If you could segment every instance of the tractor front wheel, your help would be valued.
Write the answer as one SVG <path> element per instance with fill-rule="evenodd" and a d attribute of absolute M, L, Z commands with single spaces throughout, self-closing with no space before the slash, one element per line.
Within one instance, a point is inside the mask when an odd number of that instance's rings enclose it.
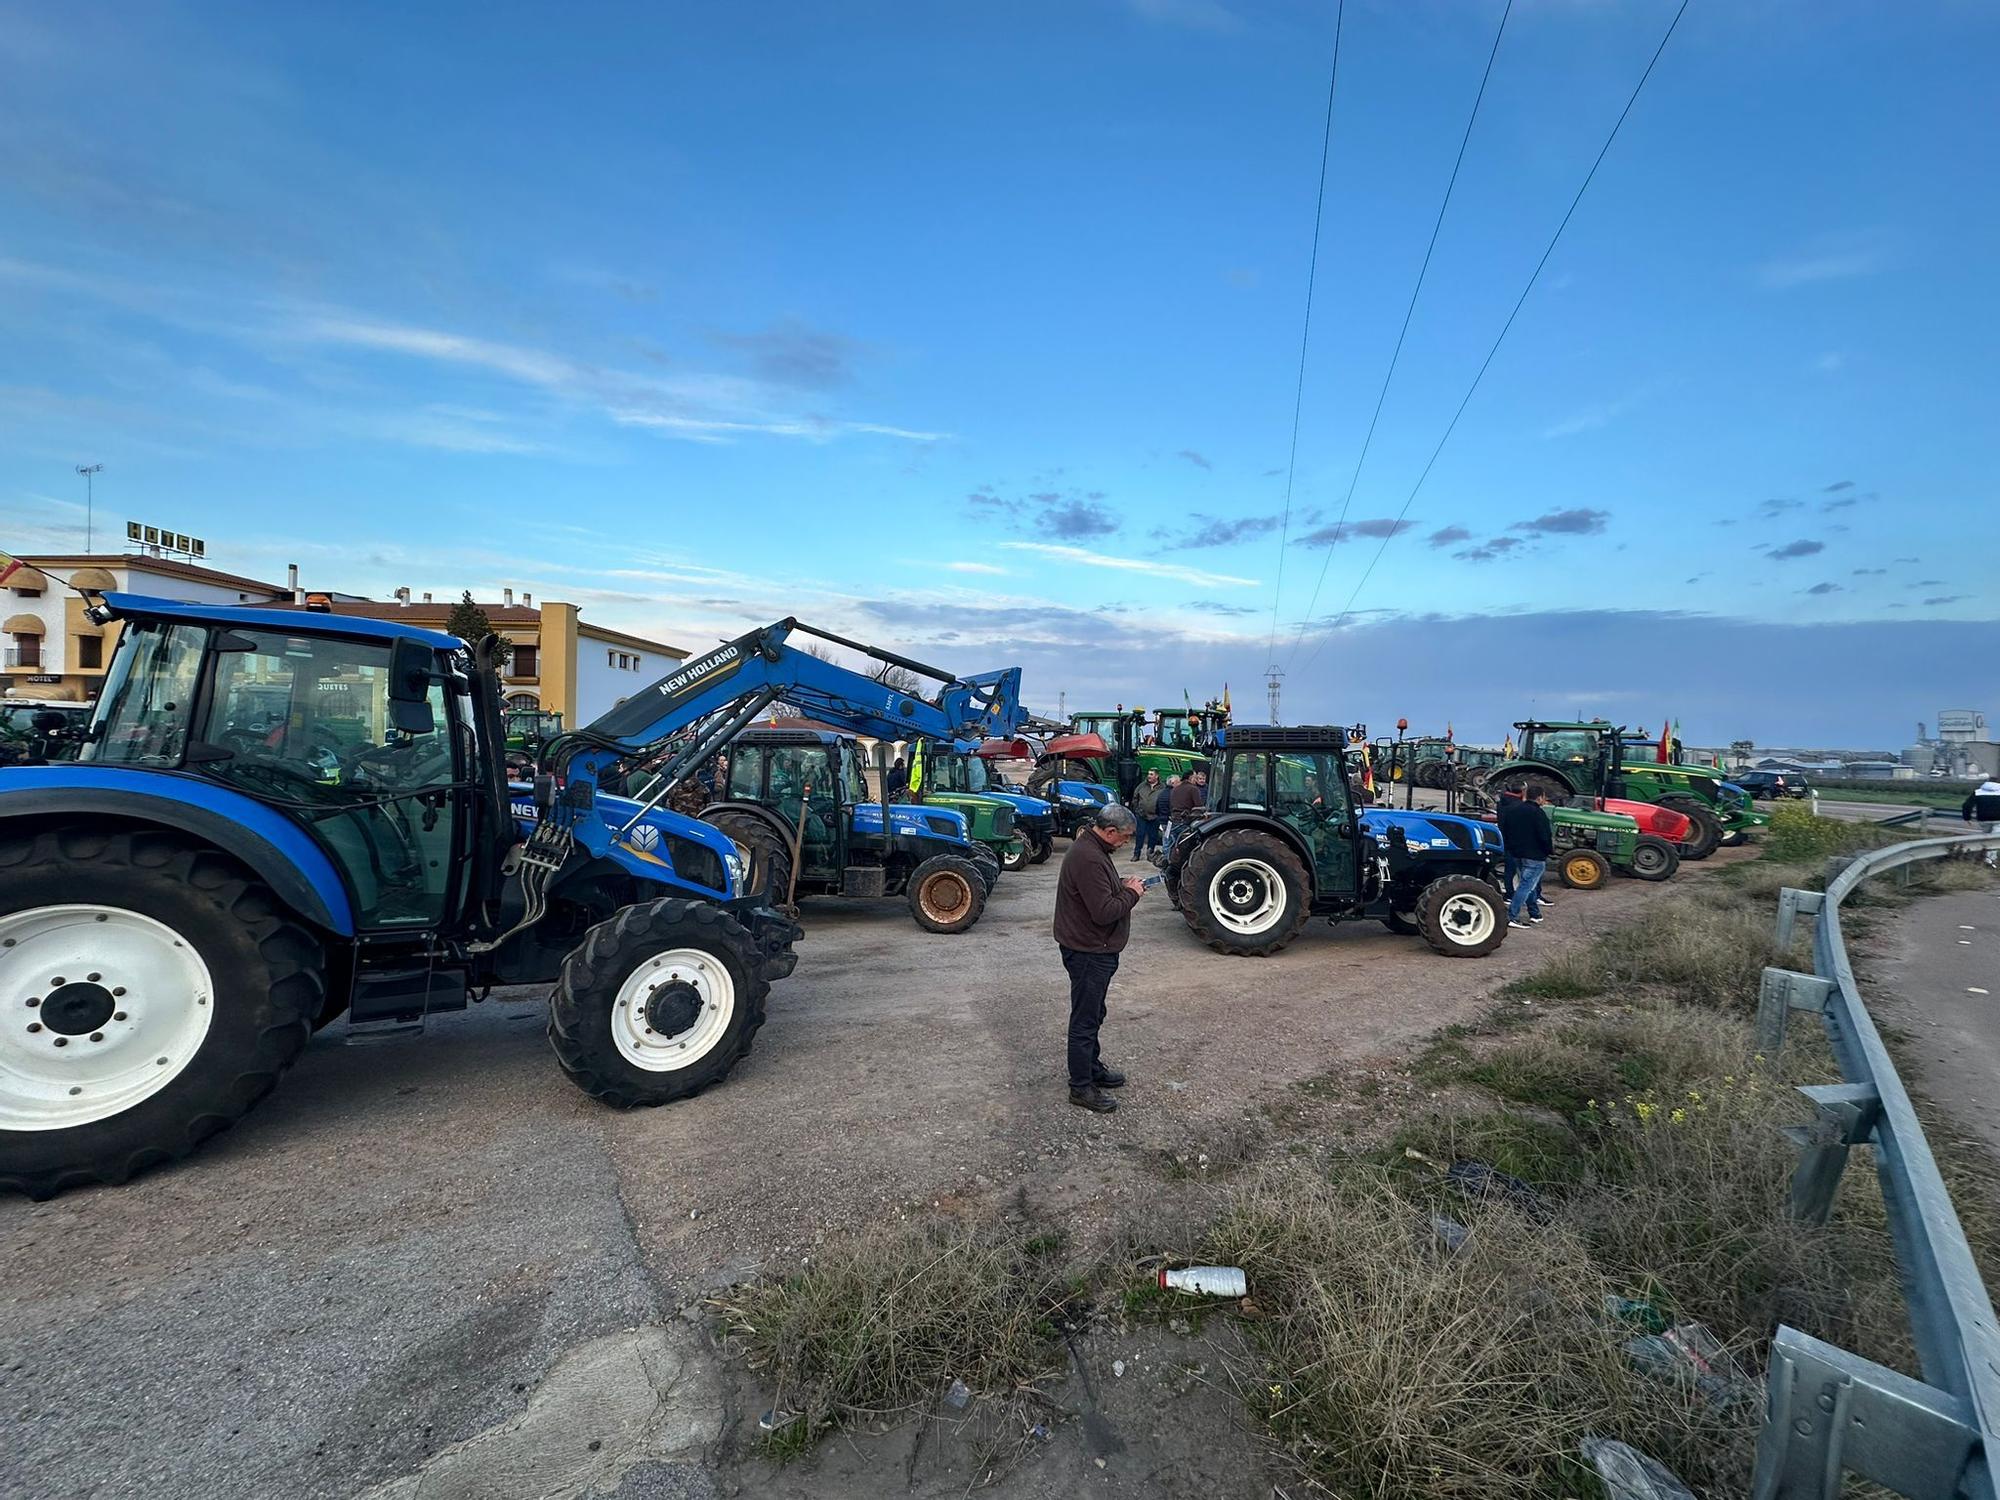
<path fill-rule="evenodd" d="M 1636 878 L 1652 882 L 1665 881 L 1674 875 L 1680 862 L 1680 852 L 1668 841 L 1655 835 L 1647 834 L 1638 838 L 1629 872 Z"/>
<path fill-rule="evenodd" d="M 1027 844 L 1024 840 L 1017 838 L 1004 845 L 999 854 L 1000 867 L 1004 872 L 1013 873 L 1025 868 L 1031 861 L 1031 854 Z"/>
<path fill-rule="evenodd" d="M 1557 865 L 1558 875 L 1564 885 L 1572 889 L 1585 890 L 1597 890 L 1609 881 L 1610 867 L 1604 857 L 1592 850 L 1569 850 L 1558 856 Z"/>
<path fill-rule="evenodd" d="M 989 888 L 979 867 L 970 860 L 954 855 L 939 855 L 923 861 L 910 876 L 907 898 L 914 918 L 925 930 L 949 935 L 964 932 L 975 924 L 983 911 Z"/>
<path fill-rule="evenodd" d="M 229 856 L 176 833 L 61 827 L 0 841 L 0 1185 L 39 1199 L 87 1182 L 119 1183 L 154 1165 L 183 1158 L 262 1099 L 300 1053 L 325 1002 L 324 953 L 318 937 L 294 920 L 269 888 Z"/>
<path fill-rule="evenodd" d="M 1708 858 L 1720 846 L 1723 832 L 1720 822 L 1712 810 L 1698 799 L 1684 796 L 1661 797 L 1658 805 L 1686 815 L 1694 824 L 1681 847 L 1681 857 L 1686 860 L 1700 860 Z"/>
<path fill-rule="evenodd" d="M 1041 864 L 1047 862 L 1054 852 L 1054 835 L 1046 835 L 1037 839 L 1027 862 L 1031 864 Z"/>
<path fill-rule="evenodd" d="M 1236 829 L 1203 840 L 1184 860 L 1178 885 L 1182 913 L 1195 933 L 1214 950 L 1237 956 L 1268 956 L 1287 946 L 1304 926 L 1310 904 L 1311 882 L 1307 870 L 1292 848 L 1273 836 L 1253 829 Z"/>
<path fill-rule="evenodd" d="M 669 898 L 630 906 L 592 928 L 565 960 L 550 1003 L 549 1038 L 563 1071 L 585 1092 L 616 1107 L 654 1106 L 687 1098 L 725 1077 L 748 1051 L 764 1018 L 769 982 L 761 978 L 757 950 L 750 932 L 724 909 L 707 902 Z"/>
<path fill-rule="evenodd" d="M 1418 897 L 1414 916 L 1421 936 L 1437 953 L 1452 957 L 1477 957 L 1491 953 L 1503 943 L 1508 923 L 1506 900 L 1490 882 L 1471 876 L 1458 875 L 1439 878 L 1425 887 Z"/>

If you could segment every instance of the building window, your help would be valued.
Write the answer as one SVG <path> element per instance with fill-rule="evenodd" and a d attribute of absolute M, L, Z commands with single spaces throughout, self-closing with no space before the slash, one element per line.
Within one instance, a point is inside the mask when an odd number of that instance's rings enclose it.
<path fill-rule="evenodd" d="M 518 645 L 514 647 L 510 665 L 510 675 L 530 678 L 538 676 L 537 647 L 533 645 Z"/>
<path fill-rule="evenodd" d="M 607 650 L 607 667 L 615 667 L 617 664 L 617 653 L 611 650 Z"/>
<path fill-rule="evenodd" d="M 12 667 L 38 668 L 42 665 L 41 636 L 37 634 L 16 633 L 11 636 L 12 645 L 6 650 L 6 665 Z"/>
<path fill-rule="evenodd" d="M 96 670 L 102 668 L 102 638 L 97 636 L 78 636 L 76 642 L 76 661 L 79 670 Z"/>

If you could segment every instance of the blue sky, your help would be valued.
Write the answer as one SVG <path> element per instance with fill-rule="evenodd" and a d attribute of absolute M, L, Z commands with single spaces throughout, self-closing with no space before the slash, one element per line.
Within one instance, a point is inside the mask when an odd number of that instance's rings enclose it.
<path fill-rule="evenodd" d="M 1248 708 L 1273 657 L 1286 668 L 1285 717 L 1415 723 L 1493 739 L 1528 709 L 1682 721 L 1689 737 L 1898 745 L 1940 706 L 2000 709 L 1994 639 L 2000 137 L 1989 95 L 2000 17 L 1989 5 L 1695 2 L 1426 484 L 1415 480 L 1671 16 L 1670 1 L 1517 0 L 1372 449 L 1354 464 L 1502 8 L 1498 0 L 1349 0 L 1290 518 L 1282 515 L 1333 6 L 1217 0 L 1054 0 L 1010 5 L 0 5 L 0 546 L 28 553 L 81 543 L 79 462 L 100 462 L 99 522 L 143 514 L 207 536 L 216 565 L 362 592 L 519 588 L 583 603 L 588 617 L 695 645 L 790 612 L 971 672 L 1021 662 L 1036 708 L 1232 694 Z"/>

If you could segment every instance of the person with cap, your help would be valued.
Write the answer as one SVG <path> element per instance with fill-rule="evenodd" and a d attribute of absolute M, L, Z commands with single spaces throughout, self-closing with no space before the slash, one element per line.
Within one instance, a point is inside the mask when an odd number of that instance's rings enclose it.
<path fill-rule="evenodd" d="M 1080 831 L 1066 855 L 1059 876 L 1053 923 L 1054 937 L 1070 980 L 1070 1014 L 1067 1038 L 1067 1064 L 1071 1104 L 1100 1114 L 1116 1110 L 1117 1104 L 1106 1091 L 1124 1086 L 1125 1074 L 1103 1062 L 1098 1036 L 1106 1014 L 1108 988 L 1129 939 L 1130 913 L 1145 890 L 1144 882 L 1136 877 L 1119 878 L 1115 853 L 1131 841 L 1137 825 L 1133 813 L 1121 804 L 1107 804 L 1097 809 L 1090 825 Z"/>

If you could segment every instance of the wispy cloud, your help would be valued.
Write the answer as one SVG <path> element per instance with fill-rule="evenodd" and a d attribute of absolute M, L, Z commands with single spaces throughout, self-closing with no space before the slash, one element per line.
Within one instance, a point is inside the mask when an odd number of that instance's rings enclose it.
<path fill-rule="evenodd" d="M 1766 261 L 1759 269 L 1759 278 L 1766 287 L 1780 289 L 1871 275 L 1885 268 L 1891 256 L 1888 235 L 1875 231 L 1822 236 L 1798 250 Z"/>
<path fill-rule="evenodd" d="M 1164 532 L 1163 550 L 1196 550 L 1230 545 L 1267 535 L 1279 528 L 1281 517 L 1274 515 L 1232 518 L 1218 518 L 1197 514 L 1193 519 L 1199 523 L 1193 530 L 1176 536 Z M 1163 533 L 1157 530 L 1154 535 L 1159 538 Z"/>
<path fill-rule="evenodd" d="M 971 561 L 949 561 L 943 565 L 948 571 L 960 573 L 996 576 L 1007 576 L 1007 570 L 991 564 Z"/>
<path fill-rule="evenodd" d="M 1800 539 L 1768 551 L 1768 557 L 1775 560 L 1789 560 L 1816 554 L 1825 550 L 1825 543 L 1816 540 Z"/>
<path fill-rule="evenodd" d="M 1210 460 L 1198 451 L 1190 449 L 1182 449 L 1177 452 L 1176 456 L 1205 471 L 1212 470 L 1213 466 Z"/>
<path fill-rule="evenodd" d="M 1426 539 L 1428 545 L 1434 548 L 1440 548 L 1471 540 L 1473 533 L 1463 526 L 1449 525 L 1434 532 Z"/>
<path fill-rule="evenodd" d="M 1158 561 L 1117 556 L 1070 545 L 1029 542 L 1000 542 L 999 547 L 1028 553 L 1055 561 L 1169 579 L 1204 587 L 1256 587 L 1260 580 L 1218 573 Z"/>
<path fill-rule="evenodd" d="M 1398 520 L 1390 518 L 1378 518 L 1322 526 L 1304 534 L 1295 540 L 1294 545 L 1312 548 L 1323 548 L 1341 544 L 1356 539 L 1386 539 L 1415 528 L 1420 524 L 1412 520 Z"/>

